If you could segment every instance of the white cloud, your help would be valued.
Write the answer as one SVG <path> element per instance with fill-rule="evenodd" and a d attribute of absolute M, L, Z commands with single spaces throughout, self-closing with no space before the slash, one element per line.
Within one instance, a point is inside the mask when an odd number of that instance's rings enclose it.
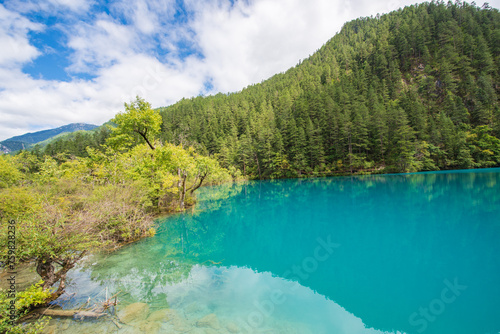
<path fill-rule="evenodd" d="M 132 27 L 117 23 L 107 15 L 103 15 L 92 24 L 84 22 L 78 24 L 73 28 L 68 45 L 74 52 L 72 58 L 72 65 L 67 69 L 72 72 L 80 72 L 93 73 L 98 68 L 105 68 L 110 66 L 121 59 L 130 56 L 134 51 L 134 41 L 135 33 Z"/>
<path fill-rule="evenodd" d="M 0 67 L 9 68 L 14 68 L 37 57 L 40 53 L 37 49 L 30 44 L 27 35 L 29 31 L 43 29 L 42 25 L 33 23 L 19 14 L 7 9 L 0 3 L 0 45 L 2 45 L 2 52 L 0 52 Z"/>
<path fill-rule="evenodd" d="M 201 6 L 195 7 L 195 16 L 192 26 L 201 50 L 204 55 L 208 70 L 212 77 L 215 88 L 225 92 L 240 89 L 249 84 L 261 81 L 296 64 L 300 58 L 304 58 L 311 54 L 335 34 L 342 22 L 330 20 L 339 10 L 339 2 L 313 0 L 306 2 L 299 0 L 289 0 L 285 2 L 280 0 L 258 0 L 249 5 L 239 2 L 232 6 L 217 6 L 211 3 L 205 3 Z"/>
<path fill-rule="evenodd" d="M 93 0 L 48 0 L 48 2 L 57 8 L 58 7 L 65 7 L 70 10 L 74 12 L 79 12 L 87 10 L 94 2 Z"/>
<path fill-rule="evenodd" d="M 33 12 L 41 14 L 42 13 L 53 15 L 59 12 L 64 12 L 68 16 L 68 12 L 81 13 L 87 11 L 90 7 L 95 1 L 93 0 L 10 0 L 5 2 L 9 5 L 9 8 L 16 11 L 20 13 L 28 13 Z"/>

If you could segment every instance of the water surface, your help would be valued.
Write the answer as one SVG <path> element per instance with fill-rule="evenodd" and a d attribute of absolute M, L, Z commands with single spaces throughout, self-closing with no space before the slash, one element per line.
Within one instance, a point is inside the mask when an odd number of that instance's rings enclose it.
<path fill-rule="evenodd" d="M 170 307 L 178 311 L 189 326 L 196 328 L 196 320 L 214 312 L 221 324 L 220 333 L 228 333 L 225 325 L 231 323 L 245 333 L 500 333 L 500 169 L 481 170 L 423 173 L 394 175 L 252 182 L 200 189 L 200 202 L 194 211 L 171 216 L 160 222 L 156 236 L 126 247 L 106 258 L 100 258 L 72 273 L 68 293 L 77 293 L 64 307 L 71 308 L 91 297 L 98 300 L 106 288 L 109 295 L 122 290 L 121 305 L 145 301 L 152 310 Z M 91 332 L 93 323 L 71 324 L 68 332 L 84 325 Z M 163 323 L 161 331 L 176 333 L 174 329 Z"/>

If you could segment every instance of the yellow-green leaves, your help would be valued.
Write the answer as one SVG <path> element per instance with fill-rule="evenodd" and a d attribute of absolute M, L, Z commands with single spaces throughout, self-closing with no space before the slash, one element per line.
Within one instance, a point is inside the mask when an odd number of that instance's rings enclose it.
<path fill-rule="evenodd" d="M 46 301 L 47 295 L 51 295 L 46 291 L 41 291 L 40 282 L 39 284 L 32 286 L 25 291 L 17 293 L 17 298 L 16 302 L 5 290 L 0 289 L 0 333 L 19 334 L 32 334 L 41 333 L 44 327 L 48 324 L 49 318 L 40 319 L 35 322 L 20 324 L 15 323 L 14 326 L 11 321 L 16 320 L 25 313 L 23 310 L 32 305 L 40 304 Z M 11 317 L 12 313 L 11 302 L 15 305 L 16 312 L 13 319 Z"/>
<path fill-rule="evenodd" d="M 40 196 L 30 190 L 26 187 L 11 187 L 6 189 L 0 190 L 0 220 L 17 219 L 37 212 L 40 208 Z"/>
<path fill-rule="evenodd" d="M 129 104 L 125 103 L 125 112 L 117 114 L 112 121 L 118 126 L 112 129 L 113 132 L 108 140 L 108 143 L 118 149 L 129 148 L 139 140 L 144 140 L 152 150 L 154 147 L 154 140 L 161 130 L 162 118 L 159 112 L 152 109 L 151 105 L 143 99 L 137 96 L 136 100 Z"/>
<path fill-rule="evenodd" d="M 20 172 L 18 168 L 19 167 L 12 157 L 4 155 L 0 157 L 0 189 L 8 187 L 18 183 L 22 180 L 24 174 Z"/>
<path fill-rule="evenodd" d="M 160 209 L 166 209 L 160 207 L 166 205 L 171 208 L 173 203 L 177 201 L 176 197 L 171 197 L 169 201 L 171 203 L 166 203 L 165 198 L 175 194 L 179 194 L 179 201 L 183 201 L 187 192 L 193 193 L 204 182 L 210 181 L 214 183 L 219 183 L 225 181 L 230 181 L 231 177 L 226 169 L 220 167 L 219 163 L 213 158 L 198 155 L 192 147 L 186 148 L 168 143 L 164 145 L 157 145 L 156 149 L 152 151 L 145 145 L 139 145 L 133 148 L 130 152 L 121 154 L 119 159 L 123 161 L 123 165 L 129 166 L 126 170 L 126 176 L 134 180 L 143 180 L 149 189 L 150 196 L 159 203 Z M 180 205 L 181 209 L 184 205 Z"/>
<path fill-rule="evenodd" d="M 32 285 L 24 291 L 17 293 L 16 304 L 16 308 L 19 310 L 27 309 L 33 306 L 37 306 L 46 303 L 51 296 L 51 290 L 43 290 L 42 286 L 44 281 L 40 281 L 36 284 Z"/>

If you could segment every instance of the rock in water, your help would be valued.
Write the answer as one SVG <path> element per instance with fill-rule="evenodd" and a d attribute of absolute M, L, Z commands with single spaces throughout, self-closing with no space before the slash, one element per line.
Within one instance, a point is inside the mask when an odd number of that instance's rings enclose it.
<path fill-rule="evenodd" d="M 213 313 L 202 318 L 196 322 L 196 326 L 199 327 L 207 327 L 215 329 L 219 329 L 221 328 L 217 316 Z"/>
<path fill-rule="evenodd" d="M 205 333 L 203 334 L 213 334 L 226 333 L 228 332 L 223 331 L 225 332 L 220 332 L 210 328 L 205 328 L 204 331 Z"/>
<path fill-rule="evenodd" d="M 168 323 L 173 326 L 174 332 L 183 333 L 190 332 L 192 329 L 191 325 L 187 322 L 185 318 L 180 315 L 177 310 L 171 309 L 161 309 L 163 310 L 158 310 L 151 313 L 147 319 L 147 321 L 161 323 Z"/>
<path fill-rule="evenodd" d="M 152 312 L 147 319 L 149 321 L 155 321 L 166 322 L 170 321 L 174 319 L 178 319 L 180 317 L 177 311 L 173 309 L 163 309 Z"/>
<path fill-rule="evenodd" d="M 55 325 L 50 325 L 52 326 L 48 326 L 44 328 L 42 333 L 45 334 L 53 334 L 57 333 L 57 326 Z"/>
<path fill-rule="evenodd" d="M 236 333 L 240 332 L 240 328 L 234 323 L 233 322 L 229 322 L 226 326 L 226 329 L 231 333 Z"/>
<path fill-rule="evenodd" d="M 117 314 L 121 322 L 128 324 L 131 322 L 136 321 L 145 320 L 149 313 L 149 306 L 145 303 L 134 303 L 127 306 Z"/>
<path fill-rule="evenodd" d="M 147 321 L 141 321 L 135 324 L 134 326 L 142 331 L 142 333 L 155 334 L 159 333 L 161 325 L 159 322 L 151 321 L 145 320 Z"/>

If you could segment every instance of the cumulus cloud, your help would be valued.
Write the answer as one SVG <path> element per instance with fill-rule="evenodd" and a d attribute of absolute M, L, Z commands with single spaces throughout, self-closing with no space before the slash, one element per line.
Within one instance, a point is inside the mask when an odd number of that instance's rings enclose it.
<path fill-rule="evenodd" d="M 31 31 L 38 31 L 43 29 L 43 25 L 39 24 L 33 23 L 18 13 L 7 10 L 1 3 L 0 6 L 0 45 L 2 45 L 2 51 L 0 54 L 0 67 L 5 68 L 14 68 L 22 64 L 35 58 L 40 54 L 38 50 L 30 44 L 27 34 Z M 5 81 L 3 85 L 7 84 Z"/>
<path fill-rule="evenodd" d="M 128 102 L 136 95 L 141 95 L 156 107 L 169 105 L 184 97 L 188 98 L 200 94 L 237 91 L 251 84 L 260 82 L 276 73 L 284 71 L 313 53 L 335 34 L 345 22 L 356 17 L 373 15 L 390 11 L 414 2 L 406 0 L 383 2 L 363 0 L 235 0 L 185 0 L 181 3 L 174 0 L 118 0 L 110 3 L 105 13 L 98 1 L 90 0 L 6 0 L 0 7 L 0 44 L 5 46 L 0 58 L 0 140 L 30 131 L 64 125 L 72 122 L 103 123 L 123 109 L 123 102 Z M 67 55 L 69 64 L 66 70 L 72 80 L 62 81 L 34 78 L 23 72 L 23 66 L 55 50 L 48 48 L 36 49 L 29 36 L 44 31 L 49 28 L 62 32 L 64 39 L 57 41 L 64 47 L 54 51 Z M 498 7 L 498 3 L 490 2 L 491 6 Z M 211 84 L 207 92 L 207 82 Z"/>
<path fill-rule="evenodd" d="M 280 0 L 258 0 L 249 4 L 238 1 L 235 5 L 207 2 L 202 5 L 193 4 L 195 15 L 192 25 L 199 46 L 205 58 L 205 62 L 213 79 L 214 88 L 225 92 L 240 89 L 246 85 L 260 81 L 278 72 L 283 71 L 296 64 L 300 58 L 304 58 L 311 54 L 335 34 L 342 23 L 342 19 L 332 20 L 341 10 L 341 2 L 317 0 L 308 1 L 306 5 L 302 0 L 287 0 L 286 4 Z"/>
<path fill-rule="evenodd" d="M 117 23 L 107 15 L 103 15 L 91 24 L 83 22 L 75 26 L 71 32 L 72 34 L 69 38 L 68 47 L 72 49 L 73 53 L 71 57 L 72 65 L 68 67 L 68 71 L 77 72 L 94 73 L 97 69 L 110 67 L 111 65 L 124 58 L 128 57 L 134 53 L 133 45 L 135 36 L 133 27 L 124 25 Z"/>

